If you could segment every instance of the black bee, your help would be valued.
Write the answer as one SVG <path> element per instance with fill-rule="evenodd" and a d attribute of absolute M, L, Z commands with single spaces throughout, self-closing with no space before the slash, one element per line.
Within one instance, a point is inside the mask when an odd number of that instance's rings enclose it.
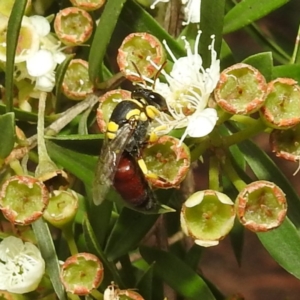
<path fill-rule="evenodd" d="M 132 207 L 137 209 L 150 210 L 154 209 L 157 203 L 155 196 L 146 179 L 140 163 L 142 160 L 140 151 L 147 141 L 147 133 L 150 122 L 163 110 L 167 109 L 166 101 L 161 95 L 148 89 L 142 88 L 137 88 L 132 93 L 132 99 L 124 100 L 118 103 L 113 111 L 107 126 L 106 136 L 102 147 L 97 166 L 96 171 L 93 190 L 93 200 L 96 205 L 102 204 L 109 189 L 112 184 L 124 200 Z"/>

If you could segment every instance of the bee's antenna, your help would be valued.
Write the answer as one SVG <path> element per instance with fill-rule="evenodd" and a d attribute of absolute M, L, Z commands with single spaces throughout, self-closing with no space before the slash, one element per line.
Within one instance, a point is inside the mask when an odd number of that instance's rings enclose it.
<path fill-rule="evenodd" d="M 131 62 L 140 78 L 143 83 L 145 89 L 146 87 L 147 89 L 147 85 L 146 82 L 143 78 L 142 75 L 139 70 L 136 64 L 134 63 L 136 62 L 131 61 Z"/>
<path fill-rule="evenodd" d="M 164 68 L 166 66 L 167 62 L 166 60 L 160 67 L 157 71 L 154 78 L 152 89 L 153 90 L 155 89 L 155 85 L 156 81 Z"/>

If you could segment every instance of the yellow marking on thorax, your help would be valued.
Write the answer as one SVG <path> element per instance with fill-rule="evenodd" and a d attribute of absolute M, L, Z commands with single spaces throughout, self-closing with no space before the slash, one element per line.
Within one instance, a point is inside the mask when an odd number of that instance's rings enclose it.
<path fill-rule="evenodd" d="M 116 136 L 116 133 L 111 132 L 107 131 L 106 134 L 106 135 L 109 140 L 113 140 Z"/>
<path fill-rule="evenodd" d="M 107 131 L 113 133 L 117 132 L 118 128 L 119 130 L 119 125 L 113 121 L 111 121 L 108 123 L 107 130 Z"/>
<path fill-rule="evenodd" d="M 144 107 L 146 103 L 144 104 L 139 101 L 135 99 L 129 99 L 125 101 L 130 101 L 136 104 L 141 108 L 143 108 Z"/>
<path fill-rule="evenodd" d="M 126 120 L 128 120 L 132 118 L 138 119 L 140 118 L 141 110 L 139 109 L 133 109 L 129 111 L 126 115 Z"/>

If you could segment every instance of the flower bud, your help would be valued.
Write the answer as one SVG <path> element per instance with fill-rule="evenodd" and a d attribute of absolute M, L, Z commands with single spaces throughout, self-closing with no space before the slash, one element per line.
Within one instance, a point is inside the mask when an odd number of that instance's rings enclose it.
<path fill-rule="evenodd" d="M 171 136 L 163 136 L 154 142 L 148 143 L 142 152 L 142 156 L 148 169 L 148 172 L 144 173 L 149 183 L 150 182 L 152 186 L 159 188 L 167 188 L 178 187 L 179 185 L 184 179 L 189 169 L 190 165 L 190 154 L 189 149 L 184 143 L 180 143 L 180 140 Z"/>
<path fill-rule="evenodd" d="M 42 216 L 43 212 L 48 204 L 49 198 L 48 191 L 46 187 L 42 182 L 37 179 L 33 177 L 27 176 L 14 176 L 5 181 L 0 192 L 0 208 L 4 216 L 12 223 L 20 225 L 26 225 L 30 224 Z"/>
<path fill-rule="evenodd" d="M 58 38 L 66 45 L 79 45 L 85 43 L 90 37 L 92 33 L 93 29 L 93 21 L 89 13 L 86 12 L 86 11 L 76 7 L 69 7 L 60 11 L 56 16 L 54 23 L 54 28 Z M 80 24 L 80 26 L 77 25 Z"/>
<path fill-rule="evenodd" d="M 104 270 L 102 264 L 98 258 L 94 255 L 89 253 L 79 253 L 70 257 L 66 260 L 62 266 L 61 273 L 61 278 L 62 282 L 65 287 L 66 291 L 81 296 L 88 295 L 92 290 L 97 288 L 101 283 L 103 279 Z"/>
<path fill-rule="evenodd" d="M 105 2 L 105 0 L 70 0 L 71 4 L 72 2 L 73 6 L 75 6 L 81 9 L 88 11 L 93 11 L 102 7 Z"/>
<path fill-rule="evenodd" d="M 283 159 L 296 162 L 296 161 L 300 161 L 300 142 L 299 144 L 300 136 L 300 125 L 298 125 L 286 130 L 281 130 L 275 129 L 271 132 L 270 137 L 270 142 L 271 150 L 275 153 L 277 157 L 283 158 Z"/>
<path fill-rule="evenodd" d="M 82 100 L 86 98 L 89 93 L 90 95 L 93 91 L 93 85 L 89 78 L 88 69 L 88 62 L 84 60 L 80 59 L 73 59 L 68 66 L 64 78 L 62 85 L 62 90 L 65 96 L 72 100 Z"/>
<path fill-rule="evenodd" d="M 64 227 L 68 223 L 72 222 L 76 214 L 78 207 L 78 199 L 77 194 L 73 191 L 59 191 L 57 190 L 52 192 L 53 196 L 49 198 L 49 203 L 43 215 L 46 220 L 51 224 L 56 227 L 60 228 Z"/>
<path fill-rule="evenodd" d="M 233 227 L 235 216 L 234 204 L 228 196 L 222 193 L 212 190 L 206 190 L 197 192 L 190 196 L 183 205 L 181 211 L 181 227 L 184 233 L 194 239 L 196 244 L 206 247 L 217 245 L 221 239 L 225 237 Z"/>
<path fill-rule="evenodd" d="M 287 129 L 298 124 L 300 121 L 300 88 L 296 81 L 292 79 L 288 78 L 278 78 L 268 83 L 267 94 L 266 99 L 264 104 L 261 108 L 260 112 L 261 117 L 266 124 L 270 127 L 278 129 Z"/>
<path fill-rule="evenodd" d="M 140 75 L 144 77 L 151 78 L 155 76 L 157 72 L 156 68 L 153 65 L 154 62 L 157 65 L 162 65 L 166 59 L 163 46 L 157 38 L 150 34 L 146 33 L 131 33 L 124 39 L 118 51 L 117 62 L 121 72 L 123 73 L 126 78 L 132 81 L 143 81 Z M 150 58 L 153 63 L 152 64 L 149 62 Z M 137 74 L 138 71 L 141 74 Z M 133 73 L 137 75 L 133 75 Z"/>
<path fill-rule="evenodd" d="M 221 72 L 219 81 L 215 90 L 214 91 L 215 98 L 219 106 L 224 110 L 232 114 L 252 114 L 260 108 L 264 102 L 266 94 L 267 86 L 265 78 L 258 70 L 251 66 L 243 63 L 238 63 L 228 68 Z"/>
<path fill-rule="evenodd" d="M 283 221 L 286 215 L 287 209 L 287 204 L 285 195 L 281 189 L 273 183 L 271 182 L 261 180 L 261 181 L 252 182 L 243 189 L 238 195 L 235 203 L 237 215 L 241 223 L 247 228 L 255 232 L 263 232 L 278 227 Z"/>
<path fill-rule="evenodd" d="M 106 132 L 108 123 L 111 115 L 114 109 L 118 103 L 125 99 L 130 99 L 131 97 L 131 92 L 122 89 L 118 89 L 116 90 L 112 90 L 106 93 L 99 98 L 99 106 L 97 110 L 97 114 L 96 118 L 97 122 L 99 128 L 102 133 Z"/>

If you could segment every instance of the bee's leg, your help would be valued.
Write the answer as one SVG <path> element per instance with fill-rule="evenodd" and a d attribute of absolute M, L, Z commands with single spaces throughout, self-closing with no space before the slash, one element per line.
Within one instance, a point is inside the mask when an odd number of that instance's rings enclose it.
<path fill-rule="evenodd" d="M 162 181 L 165 181 L 165 179 L 161 177 L 156 174 L 149 171 L 143 158 L 142 159 L 141 157 L 137 159 L 138 164 L 143 173 L 149 178 L 149 177 L 154 179 L 158 179 Z"/>

